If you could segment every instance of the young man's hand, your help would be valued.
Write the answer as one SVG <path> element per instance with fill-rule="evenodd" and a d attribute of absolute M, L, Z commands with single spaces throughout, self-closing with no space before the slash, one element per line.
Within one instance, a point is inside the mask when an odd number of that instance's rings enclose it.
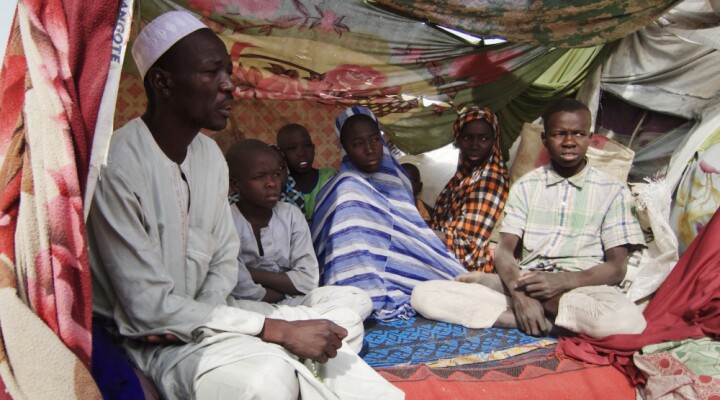
<path fill-rule="evenodd" d="M 258 336 L 264 341 L 279 344 L 287 350 L 298 357 L 323 363 L 337 355 L 337 351 L 342 345 L 342 341 L 348 334 L 347 330 L 328 320 L 312 320 L 288 321 L 266 318 L 264 327 Z"/>
<path fill-rule="evenodd" d="M 538 337 L 548 335 L 552 326 L 550 322 L 546 319 L 543 306 L 541 302 L 529 296 L 522 292 L 514 292 L 512 298 L 513 310 L 519 326 L 522 331 L 527 334 Z"/>
<path fill-rule="evenodd" d="M 550 272 L 530 272 L 519 277 L 518 276 L 516 290 L 521 290 L 525 292 L 531 297 L 538 300 L 544 301 L 557 296 L 563 294 L 568 290 L 566 286 L 566 278 L 563 272 L 554 273 Z"/>

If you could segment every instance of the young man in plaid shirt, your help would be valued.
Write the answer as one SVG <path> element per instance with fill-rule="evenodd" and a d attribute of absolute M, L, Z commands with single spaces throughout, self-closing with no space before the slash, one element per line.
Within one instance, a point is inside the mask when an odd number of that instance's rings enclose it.
<path fill-rule="evenodd" d="M 633 201 L 626 186 L 590 166 L 585 156 L 591 137 L 591 115 L 586 105 L 572 99 L 563 99 L 550 105 L 543 117 L 545 130 L 542 134 L 542 140 L 551 157 L 550 163 L 527 174 L 515 183 L 506 204 L 500 242 L 495 254 L 497 275 L 472 273 L 473 279 L 463 278 L 463 282 L 432 282 L 415 288 L 411 304 L 426 317 L 462 324 L 474 328 L 486 328 L 492 326 L 516 328 L 535 336 L 547 335 L 554 326 L 595 337 L 643 332 L 646 324 L 641 312 L 617 287 L 624 277 L 628 255 L 632 247 L 644 245 L 643 236 L 636 218 Z M 520 261 L 516 259 L 516 248 L 520 253 Z"/>

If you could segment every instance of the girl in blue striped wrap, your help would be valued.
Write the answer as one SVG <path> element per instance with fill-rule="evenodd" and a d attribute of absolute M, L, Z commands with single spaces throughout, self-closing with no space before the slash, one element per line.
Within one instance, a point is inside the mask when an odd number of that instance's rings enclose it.
<path fill-rule="evenodd" d="M 416 314 L 410 303 L 410 295 L 415 285 L 426 280 L 449 280 L 466 271 L 422 219 L 415 206 L 410 181 L 404 170 L 393 157 L 380 135 L 380 128 L 373 113 L 368 108 L 356 106 L 346 110 L 337 117 L 335 130 L 343 146 L 342 153 L 343 157 L 339 172 L 318 194 L 312 225 L 312 236 L 321 271 L 321 285 L 347 285 L 359 287 L 369 294 L 373 302 L 373 317 L 382 320 L 411 317 Z M 368 131 L 373 131 L 371 141 L 377 142 L 378 155 L 373 155 L 374 150 L 368 150 L 371 168 L 359 163 L 353 151 L 347 154 L 349 137 L 355 134 L 363 117 Z"/>

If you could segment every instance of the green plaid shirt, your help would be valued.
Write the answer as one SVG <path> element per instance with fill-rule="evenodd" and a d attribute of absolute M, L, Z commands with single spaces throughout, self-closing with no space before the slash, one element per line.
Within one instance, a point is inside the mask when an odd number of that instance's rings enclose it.
<path fill-rule="evenodd" d="M 522 257 L 520 263 L 521 268 L 531 268 L 540 262 L 555 261 L 558 271 L 575 271 L 588 269 L 604 261 L 604 250 L 623 245 L 644 245 L 644 238 L 636 216 L 634 201 L 625 185 L 589 165 L 576 175 L 567 179 L 560 177 L 549 164 L 529 172 L 512 186 L 504 211 L 504 218 L 500 232 L 512 234 L 522 238 Z"/>

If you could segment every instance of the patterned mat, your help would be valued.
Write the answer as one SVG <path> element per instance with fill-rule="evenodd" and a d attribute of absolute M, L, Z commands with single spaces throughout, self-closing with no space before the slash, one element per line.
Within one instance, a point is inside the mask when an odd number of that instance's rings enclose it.
<path fill-rule="evenodd" d="M 518 330 L 494 328 L 486 329 L 469 329 L 459 325 L 432 321 L 419 317 L 406 320 L 397 320 L 388 322 L 372 321 L 366 322 L 365 345 L 361 354 L 366 362 L 374 368 L 409 365 L 426 364 L 431 367 L 447 367 L 499 360 L 525 353 L 546 346 L 554 344 L 556 340 L 549 338 L 537 338 L 525 335 Z"/>

